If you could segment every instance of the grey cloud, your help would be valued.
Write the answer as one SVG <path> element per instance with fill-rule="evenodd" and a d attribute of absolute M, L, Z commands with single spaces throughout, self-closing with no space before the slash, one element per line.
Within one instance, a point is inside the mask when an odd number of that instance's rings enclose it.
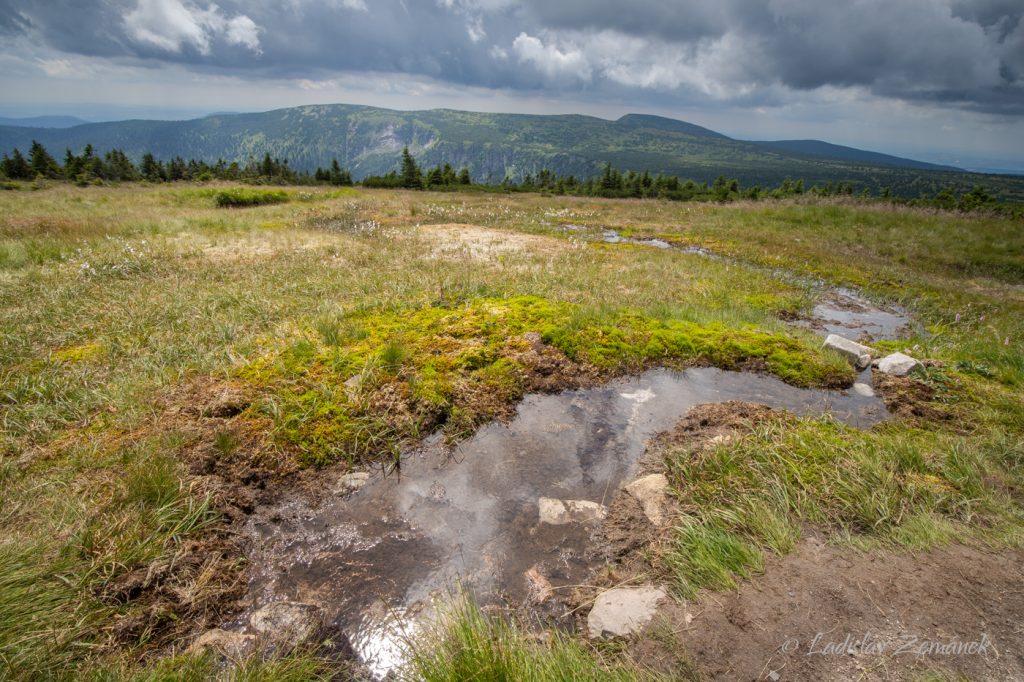
<path fill-rule="evenodd" d="M 186 25 L 178 34 L 149 36 L 139 30 L 151 24 L 126 22 L 141 0 L 0 0 L 0 33 L 21 34 L 62 52 L 153 63 L 172 62 L 203 70 L 225 70 L 248 77 L 329 78 L 331 73 L 370 71 L 426 76 L 454 84 L 558 93 L 571 88 L 592 98 L 634 92 L 662 99 L 668 92 L 682 101 L 776 102 L 781 88 L 811 91 L 824 86 L 860 87 L 882 97 L 941 104 L 1012 116 L 1024 114 L 1024 9 L 1019 0 L 875 0 L 841 4 L 809 0 L 637 0 L 627 5 L 609 0 L 350 0 L 263 2 L 217 0 L 215 10 L 209 0 L 172 0 L 203 16 L 216 11 L 200 35 Z"/>
<path fill-rule="evenodd" d="M 688 41 L 718 37 L 729 30 L 730 20 L 727 3 L 703 2 L 670 2 L 663 0 L 634 0 L 626 5 L 616 0 L 569 0 L 562 2 L 547 0 L 527 0 L 528 13 L 542 25 L 553 28 L 580 30 L 584 29 L 615 30 L 634 36 L 655 37 L 670 41 Z"/>

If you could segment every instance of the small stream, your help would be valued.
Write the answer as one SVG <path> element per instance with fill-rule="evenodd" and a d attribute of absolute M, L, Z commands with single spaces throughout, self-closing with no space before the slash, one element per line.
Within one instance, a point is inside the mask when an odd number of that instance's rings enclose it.
<path fill-rule="evenodd" d="M 832 287 L 817 279 L 778 269 L 765 267 L 739 261 L 698 246 L 676 246 L 662 239 L 623 237 L 615 230 L 603 229 L 597 232 L 599 241 L 611 244 L 633 244 L 665 250 L 671 250 L 733 264 L 750 269 L 763 271 L 772 276 L 797 285 L 809 287 L 818 293 L 818 298 L 808 318 L 792 322 L 796 326 L 811 329 L 824 335 L 835 334 L 854 340 L 866 342 L 907 338 L 915 324 L 907 312 L 898 306 L 890 304 L 882 306 L 874 303 L 852 289 L 840 287 Z M 563 229 L 584 232 L 593 229 L 580 225 L 562 225 Z M 924 330 L 916 329 L 919 334 Z"/>
<path fill-rule="evenodd" d="M 515 608 L 530 603 L 531 575 L 541 575 L 556 590 L 586 582 L 593 571 L 609 562 L 596 523 L 547 524 L 539 522 L 538 499 L 582 500 L 607 506 L 621 485 L 632 479 L 650 438 L 671 428 L 695 405 L 730 400 L 750 401 L 809 416 L 828 414 L 849 425 L 865 429 L 887 417 L 885 406 L 872 390 L 869 369 L 849 391 L 803 390 L 766 375 L 699 368 L 682 371 L 655 369 L 596 388 L 525 397 L 511 422 L 486 424 L 469 440 L 448 449 L 437 436 L 403 457 L 400 473 L 376 474 L 356 493 L 332 497 L 315 508 L 298 496 L 270 509 L 262 509 L 250 519 L 247 531 L 252 539 L 250 611 L 280 599 L 321 606 L 329 623 L 338 629 L 371 676 L 380 680 L 405 661 L 407 640 L 430 618 L 432 600 L 468 587 L 483 604 L 506 604 Z M 892 339 L 905 333 L 912 322 L 903 310 L 878 307 L 851 290 L 822 287 L 812 318 L 794 323 L 822 334 L 835 333 L 856 339 Z M 698 247 L 676 247 L 664 241 L 625 238 L 605 230 L 600 239 L 610 243 L 632 243 L 719 259 L 724 258 Z M 551 622 L 565 615 L 535 607 L 534 617 Z M 244 628 L 245 614 L 233 628 Z"/>

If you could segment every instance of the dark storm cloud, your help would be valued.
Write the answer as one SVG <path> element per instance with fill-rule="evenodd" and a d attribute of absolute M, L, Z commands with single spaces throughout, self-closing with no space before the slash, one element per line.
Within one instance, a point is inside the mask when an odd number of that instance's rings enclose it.
<path fill-rule="evenodd" d="M 525 4 L 532 16 L 541 24 L 552 28 L 614 30 L 637 36 L 652 36 L 671 41 L 689 41 L 722 36 L 729 29 L 729 11 L 724 3 L 668 2 L 661 0 L 634 0 L 626 6 L 617 0 L 571 0 L 564 2 L 553 2 L 549 0 L 528 0 Z"/>
<path fill-rule="evenodd" d="M 184 0 L 50 0 L 0 0 L 0 34 L 15 34 L 65 53 L 187 64 L 190 68 L 221 69 L 252 77 L 322 78 L 339 71 L 378 71 L 427 76 L 455 84 L 516 89 L 580 90 L 592 97 L 632 90 L 693 101 L 772 102 L 781 89 L 810 91 L 827 86 L 860 87 L 882 97 L 951 105 L 1006 115 L 1024 115 L 1024 7 L 1019 0 L 863 0 L 844 4 L 811 0 L 723 0 L 719 2 L 637 0 L 627 5 L 609 0 L 341 0 L 289 0 L 264 3 L 222 0 L 214 4 Z"/>

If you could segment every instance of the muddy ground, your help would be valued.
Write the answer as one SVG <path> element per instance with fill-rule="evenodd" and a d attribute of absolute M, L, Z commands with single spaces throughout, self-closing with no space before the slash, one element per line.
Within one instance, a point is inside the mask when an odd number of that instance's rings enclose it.
<path fill-rule="evenodd" d="M 690 673 L 693 679 L 730 680 L 916 680 L 926 673 L 978 680 L 1023 680 L 1024 672 L 1024 552 L 957 545 L 917 553 L 899 552 L 866 553 L 826 543 L 820 533 L 808 527 L 796 550 L 785 557 L 768 557 L 764 573 L 730 592 L 703 592 L 693 601 L 674 601 L 663 606 L 645 634 L 631 643 L 628 654 L 668 674 Z M 750 403 L 731 402 L 696 406 L 662 442 L 698 449 L 772 415 L 771 409 Z M 619 571 L 604 580 L 622 581 L 648 570 L 639 539 L 657 542 L 658 535 L 625 498 L 615 501 L 609 514 L 606 535 L 622 557 Z M 887 385 L 891 404 L 912 415 L 926 410 L 929 394 L 912 379 L 890 380 Z M 656 466 L 657 445 L 646 459 L 648 468 Z"/>
<path fill-rule="evenodd" d="M 672 638 L 646 636 L 631 646 L 633 656 L 667 671 L 679 670 L 679 657 L 685 657 L 702 678 L 730 680 L 912 680 L 926 672 L 964 675 L 971 680 L 1024 680 L 1024 551 L 995 552 L 959 545 L 915 554 L 901 553 L 868 554 L 824 544 L 819 537 L 806 537 L 793 554 L 768 560 L 764 574 L 728 593 L 706 593 L 693 602 L 673 603 L 663 608 L 651 629 L 675 633 Z"/>

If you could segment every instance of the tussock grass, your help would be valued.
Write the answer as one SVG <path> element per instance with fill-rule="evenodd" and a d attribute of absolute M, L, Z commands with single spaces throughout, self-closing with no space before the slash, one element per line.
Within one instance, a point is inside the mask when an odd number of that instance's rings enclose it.
<path fill-rule="evenodd" d="M 892 425 L 864 433 L 825 419 L 780 418 L 756 425 L 751 433 L 735 442 L 697 451 L 669 448 L 664 455 L 673 485 L 686 511 L 668 543 L 662 562 L 683 595 L 693 595 L 699 588 L 730 589 L 737 579 L 761 570 L 764 553 L 786 554 L 793 548 L 803 526 L 810 524 L 862 547 L 903 546 L 921 549 L 963 538 L 1018 545 L 1024 538 L 1020 531 L 1024 513 L 1011 492 L 1024 486 L 1024 440 L 996 430 L 982 438 L 904 430 Z"/>
<path fill-rule="evenodd" d="M 55 679 L 67 674 L 89 650 L 88 643 L 102 613 L 83 600 L 79 586 L 67 576 L 74 569 L 74 561 L 53 556 L 53 546 L 47 543 L 8 537 L 0 542 L 0 679 Z"/>

